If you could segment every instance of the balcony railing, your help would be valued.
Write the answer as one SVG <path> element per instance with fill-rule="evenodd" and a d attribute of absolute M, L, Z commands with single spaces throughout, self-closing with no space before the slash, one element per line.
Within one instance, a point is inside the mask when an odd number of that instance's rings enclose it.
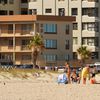
<path fill-rule="evenodd" d="M 21 50 L 30 50 L 30 48 L 26 45 L 22 45 L 21 48 Z"/>

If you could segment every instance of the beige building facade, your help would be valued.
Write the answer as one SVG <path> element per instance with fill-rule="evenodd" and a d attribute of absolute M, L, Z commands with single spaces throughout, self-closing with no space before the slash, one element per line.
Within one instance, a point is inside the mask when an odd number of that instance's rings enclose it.
<path fill-rule="evenodd" d="M 28 14 L 28 0 L 0 0 L 0 15 L 15 15 L 22 14 L 23 15 Z"/>
<path fill-rule="evenodd" d="M 13 64 L 15 65 L 28 64 L 32 64 L 32 50 L 27 47 L 31 38 L 33 37 L 33 33 L 39 32 L 43 37 L 45 46 L 46 49 L 43 52 L 43 53 L 39 55 L 37 63 L 40 66 L 48 65 L 49 66 L 56 65 L 64 65 L 65 61 L 71 59 L 72 59 L 72 22 L 75 21 L 75 17 L 66 16 L 60 17 L 62 16 L 58 16 L 40 15 L 12 15 L 8 16 L 0 16 L 0 63 L 1 65 L 5 65 L 9 64 L 9 65 Z"/>
<path fill-rule="evenodd" d="M 77 59 L 78 58 L 76 53 L 78 48 L 82 45 L 87 46 L 88 48 L 92 53 L 91 57 L 92 61 L 100 61 L 100 0 L 29 0 L 29 10 L 33 15 L 35 14 L 50 15 L 67 16 L 75 16 L 77 21 L 73 22 L 73 59 Z"/>

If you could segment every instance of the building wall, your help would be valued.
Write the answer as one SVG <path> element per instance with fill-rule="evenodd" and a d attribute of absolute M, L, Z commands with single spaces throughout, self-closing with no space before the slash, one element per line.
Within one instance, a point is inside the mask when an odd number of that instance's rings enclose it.
<path fill-rule="evenodd" d="M 35 32 L 34 31 L 38 32 L 42 35 L 46 46 L 46 40 L 56 40 L 57 42 L 57 46 L 56 48 L 52 48 L 53 47 L 49 45 L 50 47 L 50 48 L 46 48 L 43 52 L 43 53 L 39 55 L 37 63 L 38 65 L 42 66 L 49 65 L 47 66 L 54 65 L 64 65 L 65 61 L 68 60 L 72 59 L 72 24 L 71 22 L 61 21 L 36 21 L 36 23 L 32 22 L 24 22 L 20 21 L 20 23 L 16 21 L 17 22 L 4 22 L 0 23 L 0 58 L 0 64 L 18 64 L 16 65 L 23 64 L 32 64 L 32 50 L 27 47 L 27 43 L 24 41 L 28 40 L 31 41 L 29 40 L 33 37 L 32 36 L 31 32 Z M 45 27 L 43 27 L 47 24 L 52 25 L 52 24 L 57 26 L 56 31 L 56 33 L 50 32 L 45 31 Z M 52 58 L 46 59 L 44 58 L 48 56 Z M 67 46 L 66 44 L 66 39 L 68 42 Z M 52 57 L 53 54 L 56 58 Z M 24 25 L 28 25 L 27 29 L 26 26 Z M 68 27 L 67 29 L 66 31 L 66 27 Z M 25 26 L 24 27 L 24 28 L 21 27 Z M 31 28 L 28 27 L 31 26 Z M 48 43 L 50 44 L 52 42 Z M 67 48 L 67 49 L 65 48 L 66 46 Z M 35 28 L 34 26 L 35 23 Z M 12 27 L 13 25 L 13 29 Z"/>
<path fill-rule="evenodd" d="M 87 29 L 83 30 L 82 27 L 83 23 L 87 23 L 89 24 L 97 22 L 99 23 L 99 26 L 95 26 L 95 25 L 93 26 L 98 27 L 99 30 L 100 28 L 100 12 L 99 14 L 100 8 L 100 0 L 98 0 L 98 2 L 91 0 L 60 0 L 62 1 L 54 0 L 49 0 L 51 1 L 45 0 L 38 0 L 40 1 L 33 2 L 29 2 L 29 9 L 37 9 L 37 14 L 41 14 L 46 15 L 46 14 L 53 15 L 59 15 L 59 8 L 64 8 L 64 13 L 66 14 L 62 15 L 59 16 L 63 16 L 68 15 L 70 16 L 75 16 L 76 17 L 76 22 L 73 23 L 77 23 L 77 29 L 73 29 L 73 38 L 77 38 L 77 43 L 75 44 L 73 44 L 73 52 L 77 52 L 77 49 L 82 45 L 83 45 L 87 46 L 90 51 L 93 52 L 93 56 L 95 56 L 91 58 L 94 58 L 92 59 L 98 61 L 100 60 L 100 34 L 99 36 L 100 30 L 98 32 L 91 30 L 93 31 L 91 31 Z M 98 14 L 98 16 L 84 15 L 82 15 L 82 10 L 84 9 L 96 9 L 94 8 L 98 8 L 98 12 L 95 11 L 97 10 L 94 10 L 95 15 L 97 12 Z M 46 8 L 51 8 L 52 10 L 52 12 L 50 13 L 45 13 L 45 9 L 48 9 Z M 75 15 L 74 14 L 72 15 L 72 9 L 75 9 L 73 8 L 77 8 L 77 14 Z M 88 39 L 85 41 L 92 41 L 92 42 L 92 43 L 89 42 L 85 44 L 82 43 L 84 42 L 82 42 L 84 38 Z M 98 46 L 94 44 L 96 42 L 98 42 Z M 98 41 L 97 40 L 96 38 L 95 40 L 95 37 L 98 37 L 99 38 Z M 89 10 L 87 11 L 91 13 L 91 11 Z M 92 26 L 93 25 L 89 26 L 92 27 Z M 42 9 L 41 7 L 42 5 Z M 87 12 L 86 10 L 85 12 Z M 94 38 L 94 40 L 92 39 Z M 93 41 L 95 41 L 94 43 Z"/>

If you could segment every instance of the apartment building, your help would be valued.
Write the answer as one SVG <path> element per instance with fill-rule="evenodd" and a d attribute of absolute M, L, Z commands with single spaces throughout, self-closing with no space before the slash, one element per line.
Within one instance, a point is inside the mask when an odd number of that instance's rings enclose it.
<path fill-rule="evenodd" d="M 45 48 L 46 48 L 43 52 L 38 58 L 38 60 L 37 64 L 42 66 L 47 65 L 51 66 L 52 65 L 64 65 L 65 61 L 71 59 L 72 59 L 72 22 L 75 21 L 75 17 L 65 16 L 58 16 L 40 15 L 11 15 L 9 16 L 0 16 L 0 63 L 1 65 L 12 64 L 20 65 L 21 64 L 32 64 L 32 50 L 27 47 L 28 44 L 33 35 L 33 33 L 37 32 L 41 34 L 43 36 L 44 40 Z"/>
<path fill-rule="evenodd" d="M 25 14 L 23 15 L 28 14 L 28 0 L 0 0 L 0 15 L 14 15 L 23 14 L 21 15 Z"/>
<path fill-rule="evenodd" d="M 78 48 L 82 45 L 83 45 L 87 46 L 90 51 L 92 52 L 92 56 L 91 57 L 93 61 L 100 61 L 100 12 L 100 0 L 29 0 L 29 10 L 30 14 L 50 15 L 67 16 L 75 16 L 77 21 L 73 22 L 73 59 L 77 59 L 78 58 L 76 52 Z"/>

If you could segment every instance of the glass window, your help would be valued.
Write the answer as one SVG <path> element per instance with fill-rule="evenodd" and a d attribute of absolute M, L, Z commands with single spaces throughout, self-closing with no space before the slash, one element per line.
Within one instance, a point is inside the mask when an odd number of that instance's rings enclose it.
<path fill-rule="evenodd" d="M 57 61 L 57 55 L 53 54 L 48 54 L 44 55 L 45 62 L 46 61 Z"/>
<path fill-rule="evenodd" d="M 31 60 L 31 55 L 22 55 L 22 60 Z"/>
<path fill-rule="evenodd" d="M 65 16 L 65 8 L 59 8 L 58 11 L 58 15 L 61 16 Z"/>
<path fill-rule="evenodd" d="M 52 9 L 45 9 L 45 13 L 52 13 Z"/>
<path fill-rule="evenodd" d="M 77 8 L 73 8 L 71 9 L 72 15 L 77 15 L 78 13 L 78 12 Z"/>
<path fill-rule="evenodd" d="M 7 4 L 7 0 L 0 0 L 0 3 L 4 5 L 5 4 Z"/>
<path fill-rule="evenodd" d="M 55 24 L 44 24 L 44 32 L 47 33 L 56 33 L 57 31 L 57 25 Z"/>
<path fill-rule="evenodd" d="M 66 40 L 65 44 L 65 48 L 68 49 L 69 49 L 70 46 L 69 41 L 70 40 Z"/>
<path fill-rule="evenodd" d="M 51 49 L 57 49 L 57 40 L 48 40 L 50 39 L 47 40 L 46 38 L 45 43 L 45 47 Z"/>
<path fill-rule="evenodd" d="M 9 4 L 14 4 L 14 0 L 9 0 Z"/>
<path fill-rule="evenodd" d="M 77 23 L 73 23 L 73 30 L 78 30 L 78 24 Z"/>

